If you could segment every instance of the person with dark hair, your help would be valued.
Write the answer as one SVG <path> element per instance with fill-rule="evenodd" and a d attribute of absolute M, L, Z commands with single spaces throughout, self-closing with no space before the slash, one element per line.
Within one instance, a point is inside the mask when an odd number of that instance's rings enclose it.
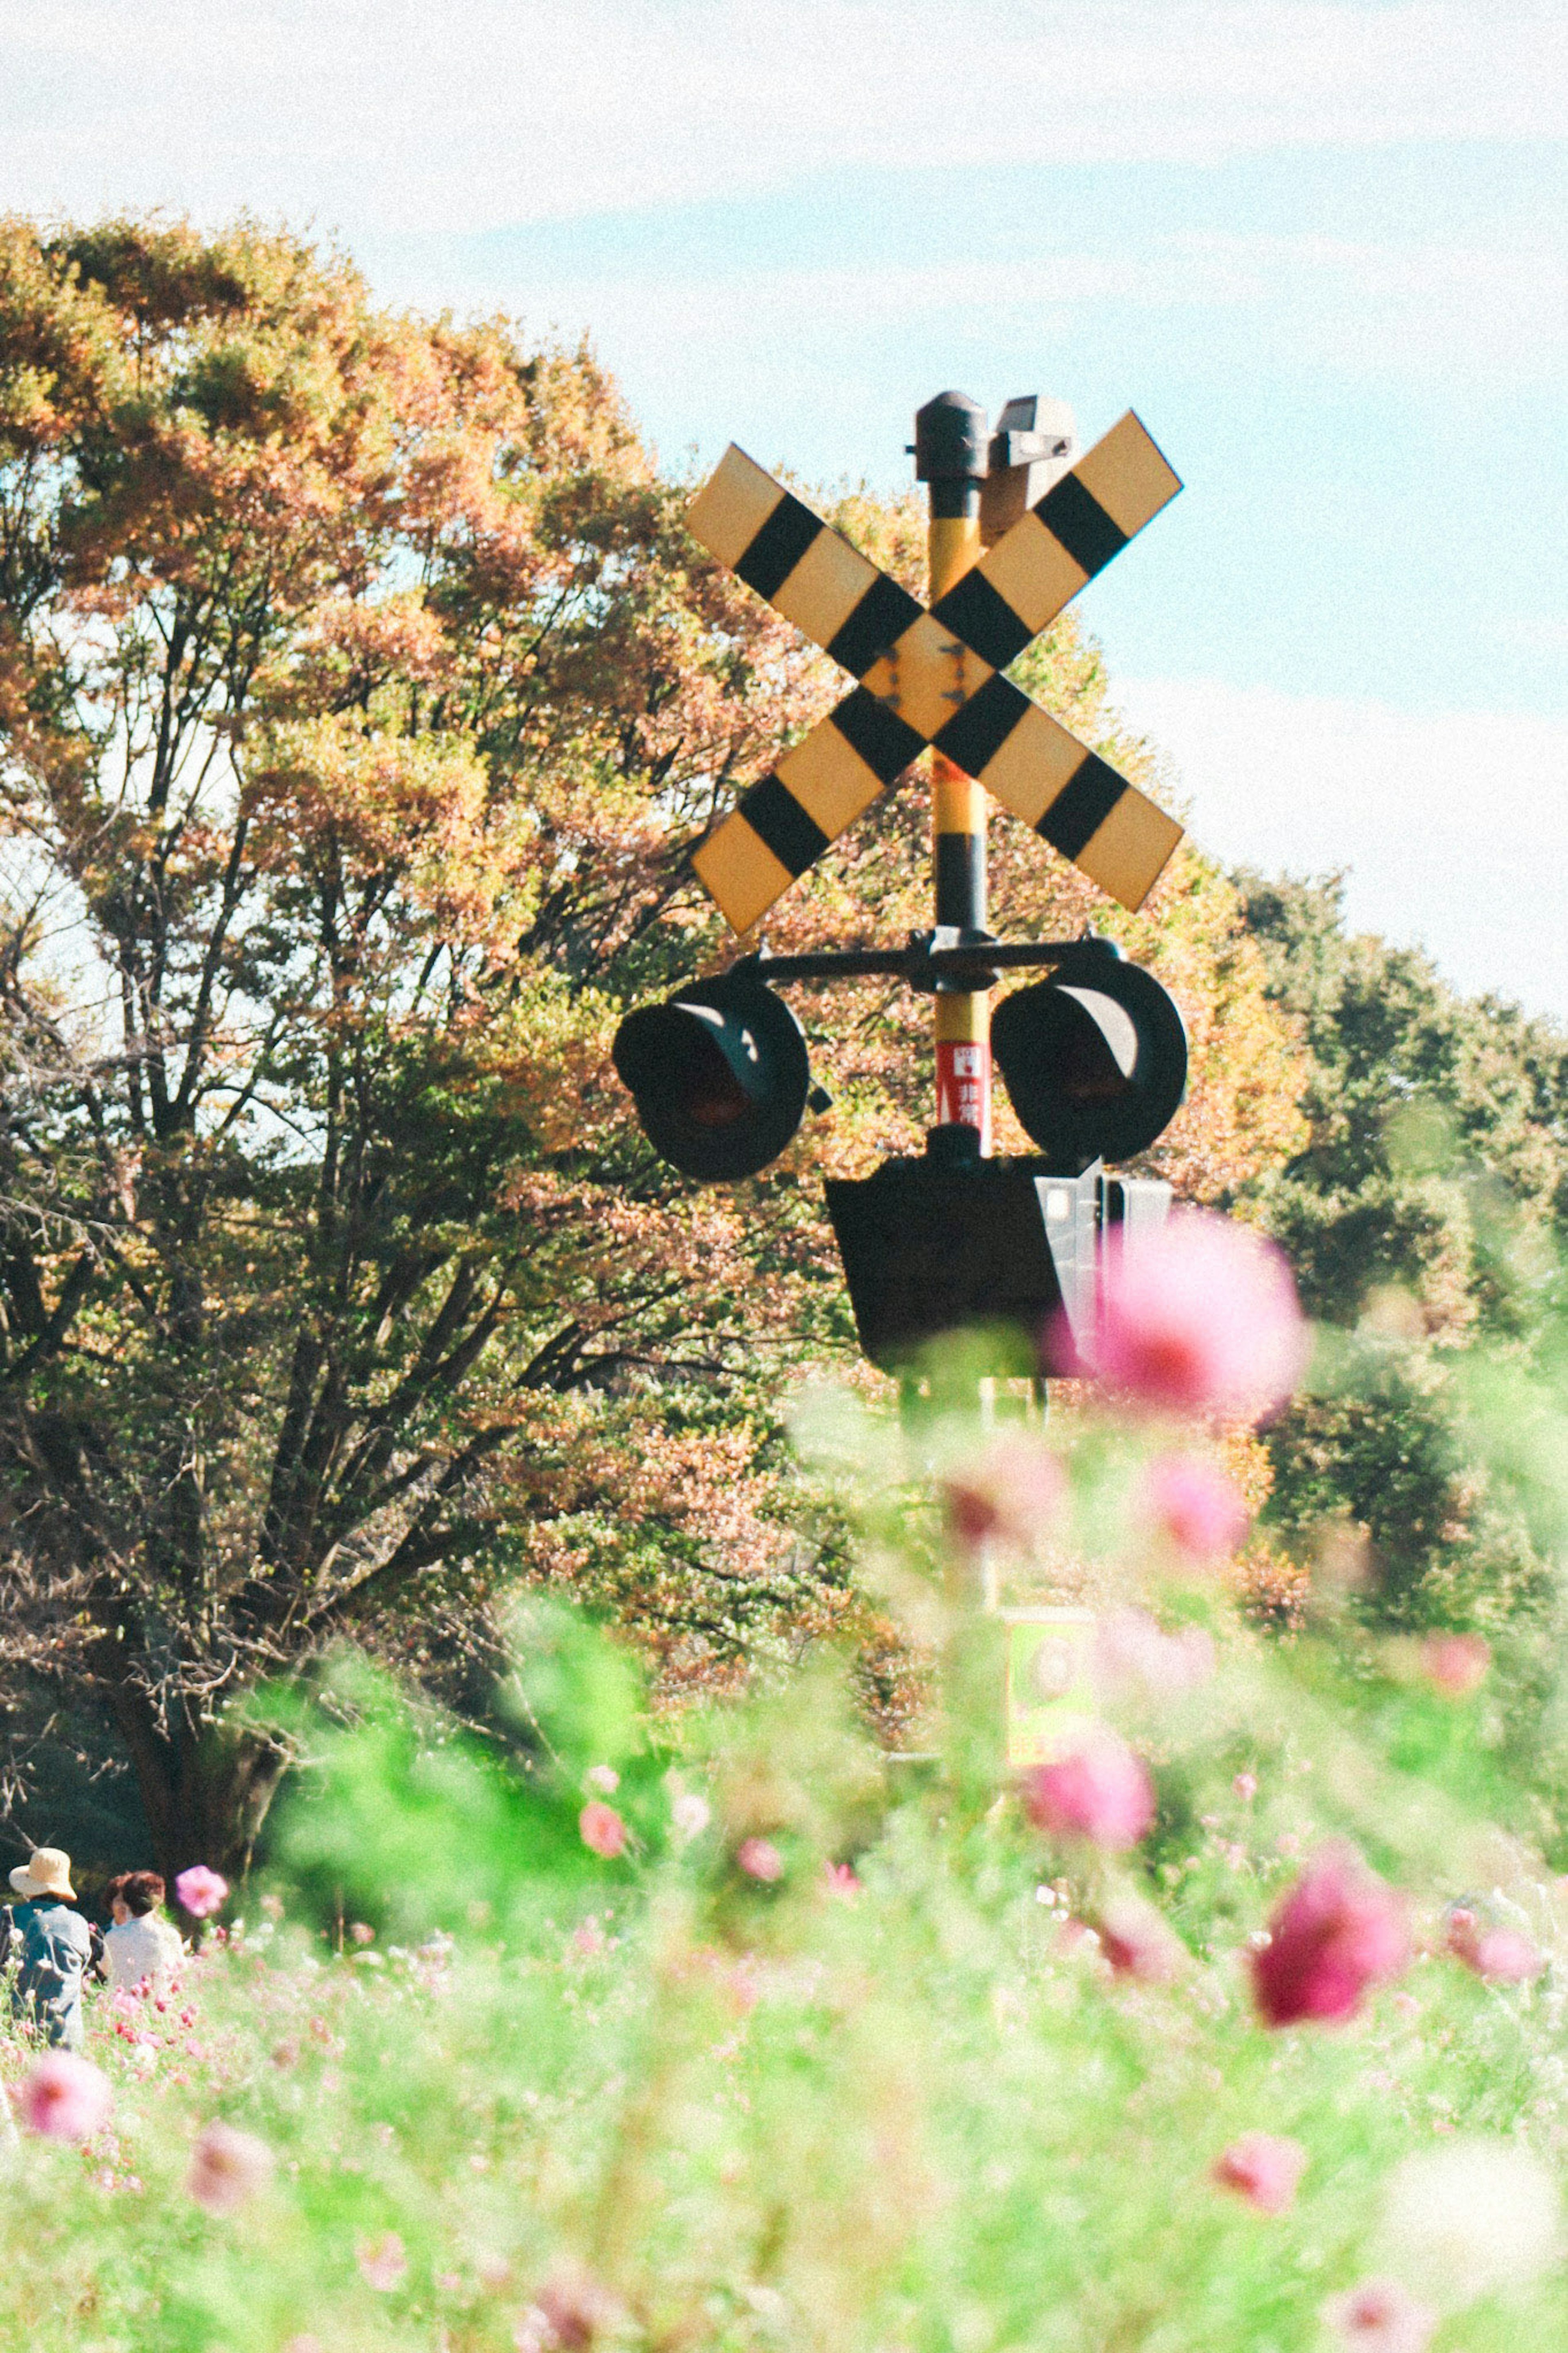
<path fill-rule="evenodd" d="M 82 1992 L 85 1973 L 91 1956 L 91 1938 L 87 1922 L 76 1909 L 68 1854 L 58 1849 L 40 1848 L 9 1873 L 11 1887 L 23 1900 L 9 1909 L 6 1952 L 15 1951 L 16 1968 L 12 1991 L 13 2014 L 35 2027 L 50 2045 L 79 2051 L 83 2042 Z"/>
<path fill-rule="evenodd" d="M 121 1873 L 108 1883 L 103 1894 L 113 1921 L 103 1940 L 111 1989 L 131 1990 L 145 1984 L 154 1992 L 163 1992 L 184 1951 L 177 1929 L 159 1910 L 165 1897 L 165 1880 L 155 1872 L 141 1871 Z"/>

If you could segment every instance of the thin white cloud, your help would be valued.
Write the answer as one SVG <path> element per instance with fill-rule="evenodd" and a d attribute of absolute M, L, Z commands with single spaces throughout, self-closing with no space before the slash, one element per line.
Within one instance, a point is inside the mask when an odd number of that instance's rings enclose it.
<path fill-rule="evenodd" d="M 1559 135 L 1568 79 L 1568 22 L 1557 0 L 1405 0 L 1392 6 L 1329 0 L 13 0 L 0 25 L 0 204 L 70 211 L 161 202 L 212 216 L 245 204 L 363 234 L 483 227 L 762 188 L 839 167 L 1217 158 L 1287 146 Z"/>
<path fill-rule="evenodd" d="M 1568 720 L 1471 711 L 1420 717 L 1379 702 L 1303 697 L 1204 679 L 1120 681 L 1116 698 L 1132 724 L 1164 749 L 1189 803 L 1193 838 L 1222 859 L 1274 872 L 1320 873 L 1349 868 L 1348 911 L 1353 927 L 1425 944 L 1454 983 L 1471 992 L 1489 989 L 1568 1021 L 1568 938 L 1561 916 L 1568 871 Z"/>

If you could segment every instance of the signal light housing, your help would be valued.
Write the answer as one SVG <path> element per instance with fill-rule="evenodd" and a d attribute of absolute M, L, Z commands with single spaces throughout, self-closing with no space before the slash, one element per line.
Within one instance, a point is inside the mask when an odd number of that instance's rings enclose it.
<path fill-rule="evenodd" d="M 1012 993 L 997 1006 L 992 1023 L 993 1052 L 1021 1124 L 1056 1172 L 1077 1176 L 1099 1160 L 1125 1161 L 1152 1145 L 1183 1103 L 1187 1070 L 1187 1040 L 1181 1012 L 1165 990 L 1142 967 L 1124 962 L 1111 944 L 1096 942 L 1059 965 L 1052 978 Z"/>
<path fill-rule="evenodd" d="M 612 1049 L 616 1069 L 633 1097 L 642 1126 L 659 1154 L 683 1173 L 704 1182 L 731 1181 L 754 1174 L 781 1154 L 801 1125 L 810 1085 L 807 1052 L 800 1025 L 783 999 L 753 978 L 727 976 L 693 984 L 662 1005 L 635 1009 L 619 1025 Z"/>

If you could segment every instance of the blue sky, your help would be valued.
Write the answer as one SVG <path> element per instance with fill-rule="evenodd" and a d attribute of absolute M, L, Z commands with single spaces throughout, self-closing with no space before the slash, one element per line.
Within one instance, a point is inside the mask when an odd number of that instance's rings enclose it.
<path fill-rule="evenodd" d="M 340 233 L 389 299 L 516 311 L 532 328 L 590 329 L 668 462 L 715 459 L 728 438 L 815 478 L 904 481 L 911 408 L 950 382 L 991 404 L 1028 389 L 1068 398 L 1088 438 L 1135 405 L 1189 487 L 1084 597 L 1128 714 L 1163 744 L 1197 836 L 1223 855 L 1308 871 L 1349 864 L 1354 920 L 1428 944 L 1455 979 L 1568 1016 L 1568 586 L 1563 381 L 1568 343 L 1568 12 L 1526 0 L 586 0 L 552 12 L 524 0 L 447 0 L 444 6 L 166 0 L 154 46 L 110 0 L 33 0 L 0 16 L 0 202 L 37 208 L 161 202 L 215 216 L 242 203 Z"/>

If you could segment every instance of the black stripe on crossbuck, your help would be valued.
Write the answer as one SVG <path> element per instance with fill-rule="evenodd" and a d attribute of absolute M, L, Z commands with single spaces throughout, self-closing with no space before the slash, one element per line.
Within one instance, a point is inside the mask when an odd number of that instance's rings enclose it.
<path fill-rule="evenodd" d="M 995 670 L 1005 670 L 1032 640 L 1036 632 L 1030 629 L 978 568 L 972 568 L 931 608 L 933 617 Z"/>
<path fill-rule="evenodd" d="M 999 673 L 989 678 L 932 739 L 937 750 L 973 777 L 982 778 L 986 765 L 1031 707 L 1027 697 Z"/>
<path fill-rule="evenodd" d="M 1036 824 L 1036 830 L 1064 855 L 1075 860 L 1127 789 L 1124 780 L 1097 754 L 1089 753 Z"/>
<path fill-rule="evenodd" d="M 828 846 L 828 838 L 776 775 L 770 773 L 751 788 L 739 802 L 739 812 L 778 860 L 795 878 L 805 872 Z"/>
<path fill-rule="evenodd" d="M 1128 537 L 1073 472 L 1067 473 L 1037 503 L 1032 511 L 1080 568 L 1092 577 L 1128 543 Z"/>
<path fill-rule="evenodd" d="M 862 686 L 850 692 L 830 715 L 831 723 L 884 785 L 889 784 L 923 750 L 926 739 L 870 691 Z"/>
<path fill-rule="evenodd" d="M 799 500 L 787 493 L 779 501 L 733 566 L 736 575 L 770 602 L 825 526 Z"/>
<path fill-rule="evenodd" d="M 922 608 L 917 599 L 886 575 L 879 573 L 826 647 L 829 655 L 854 676 L 862 678 L 873 664 L 921 614 Z"/>

